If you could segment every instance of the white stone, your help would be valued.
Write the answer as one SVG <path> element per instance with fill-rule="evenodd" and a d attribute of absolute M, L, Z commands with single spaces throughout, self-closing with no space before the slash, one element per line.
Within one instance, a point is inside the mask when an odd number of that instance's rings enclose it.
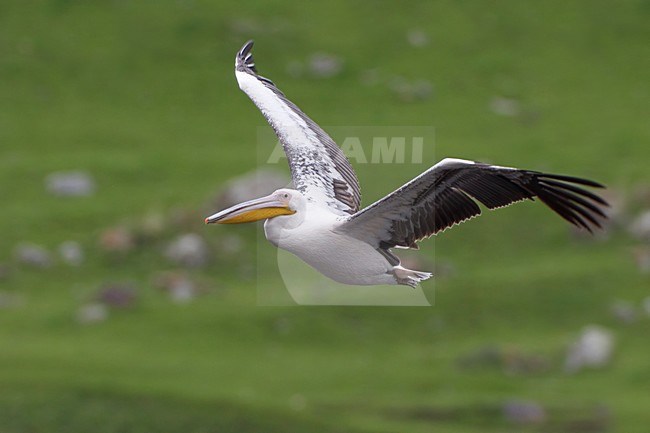
<path fill-rule="evenodd" d="M 76 317 L 78 322 L 82 324 L 92 324 L 101 322 L 105 321 L 108 317 L 109 312 L 107 306 L 103 304 L 98 302 L 93 303 L 85 304 L 78 309 Z"/>
<path fill-rule="evenodd" d="M 489 106 L 491 111 L 497 114 L 502 116 L 513 117 L 518 115 L 521 111 L 520 103 L 516 100 L 510 98 L 498 97 L 494 97 L 490 102 Z"/>
<path fill-rule="evenodd" d="M 95 183 L 92 177 L 87 173 L 80 171 L 71 171 L 69 172 L 55 172 L 48 175 L 45 180 L 46 187 L 49 192 L 55 195 L 62 196 L 89 196 L 94 194 L 95 190 Z"/>
<path fill-rule="evenodd" d="M 325 53 L 314 53 L 309 59 L 308 66 L 309 64 L 309 69 L 312 75 L 319 78 L 329 78 L 337 75 L 342 71 L 343 63 L 341 59 L 337 56 Z"/>
<path fill-rule="evenodd" d="M 533 401 L 521 400 L 512 400 L 504 403 L 502 409 L 504 416 L 509 422 L 517 424 L 538 424 L 544 422 L 547 417 L 546 410 L 540 404 Z"/>
<path fill-rule="evenodd" d="M 177 264 L 189 267 L 199 267 L 207 264 L 209 257 L 209 250 L 205 241 L 199 235 L 192 233 L 188 233 L 180 236 L 170 243 L 165 251 L 165 256 L 170 260 Z"/>
<path fill-rule="evenodd" d="M 59 245 L 58 250 L 59 254 L 65 263 L 72 266 L 78 266 L 82 264 L 85 258 L 83 249 L 79 243 L 75 241 L 65 241 Z"/>
<path fill-rule="evenodd" d="M 630 225 L 628 229 L 633 236 L 639 240 L 646 241 L 650 241 L 650 210 L 646 210 L 638 216 L 633 221 Z"/>
<path fill-rule="evenodd" d="M 41 268 L 46 268 L 52 266 L 52 261 L 51 254 L 42 246 L 30 243 L 19 243 L 14 250 L 14 255 L 19 262 L 31 266 Z"/>
<path fill-rule="evenodd" d="M 565 371 L 571 373 L 575 373 L 586 367 L 591 368 L 601 368 L 605 366 L 610 362 L 614 348 L 614 338 L 611 332 L 602 327 L 594 325 L 589 325 L 583 329 L 581 333 L 575 341 L 569 347 L 565 362 Z"/>
<path fill-rule="evenodd" d="M 622 300 L 616 300 L 611 306 L 611 312 L 615 319 L 623 323 L 628 324 L 635 322 L 637 319 L 637 309 L 631 302 Z"/>

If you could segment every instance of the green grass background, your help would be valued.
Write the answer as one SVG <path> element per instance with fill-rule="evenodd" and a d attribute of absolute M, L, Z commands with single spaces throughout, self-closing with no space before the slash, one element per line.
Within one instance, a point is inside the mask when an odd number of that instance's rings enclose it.
<path fill-rule="evenodd" d="M 648 294 L 649 279 L 638 272 L 632 259 L 633 241 L 619 228 L 604 242 L 575 241 L 562 221 L 539 205 L 527 204 L 491 213 L 436 238 L 436 257 L 454 264 L 455 273 L 423 287 L 437 302 L 431 308 L 257 307 L 256 293 L 260 286 L 281 284 L 277 274 L 262 280 L 242 277 L 255 251 L 228 258 L 217 253 L 210 267 L 192 274 L 211 289 L 191 304 L 178 306 L 150 286 L 153 273 L 174 268 L 159 254 L 167 239 L 156 240 L 121 258 L 108 257 L 97 248 L 98 235 L 107 227 L 132 223 L 148 213 L 184 209 L 190 222 L 184 227 L 217 242 L 226 233 L 237 233 L 253 251 L 260 227 L 202 227 L 206 204 L 226 180 L 256 167 L 256 136 L 264 120 L 235 84 L 232 56 L 245 40 L 255 38 L 257 66 L 320 124 L 344 126 L 422 125 L 436 127 L 436 148 L 421 165 L 357 167 L 366 205 L 445 156 L 456 156 L 594 178 L 633 198 L 633 190 L 650 182 L 650 80 L 650 1 L 573 1 L 291 2 L 3 0 L 0 5 L 0 262 L 12 269 L 0 287 L 23 297 L 24 306 L 0 310 L 0 432 L 105 431 L 233 432 L 520 431 L 522 427 L 506 423 L 499 408 L 508 399 L 537 400 L 549 410 L 549 421 L 532 431 L 600 431 L 586 422 L 593 408 L 607 407 L 606 431 L 645 432 L 650 418 L 650 320 L 623 325 L 612 319 L 608 309 L 616 298 L 638 303 Z M 566 376 L 562 371 L 562 351 L 579 330 L 590 322 L 609 327 L 617 337 L 616 356 L 608 368 Z M 546 373 L 507 376 L 499 369 L 460 370 L 455 359 L 488 343 L 549 356 L 553 366 Z M 107 322 L 85 327 L 74 321 L 76 310 L 104 281 L 134 281 L 141 289 L 139 302 L 132 310 L 113 313 Z M 52 249 L 69 238 L 84 244 L 88 257 L 83 267 L 34 270 L 17 264 L 11 252 L 19 241 L 34 241 Z M 98 180 L 96 196 L 66 200 L 47 195 L 42 180 L 51 171 L 85 169 Z M 431 80 L 433 97 L 414 103 L 401 102 L 385 84 L 361 85 L 359 77 L 372 68 L 381 76 Z M 344 59 L 343 73 L 331 79 L 292 78 L 286 66 L 317 51 L 332 52 Z M 487 108 L 495 96 L 515 98 L 530 116 L 502 117 Z M 421 49 L 408 44 L 406 34 L 411 28 L 425 31 L 431 42 Z M 421 254 L 431 257 L 434 242 L 422 244 Z"/>

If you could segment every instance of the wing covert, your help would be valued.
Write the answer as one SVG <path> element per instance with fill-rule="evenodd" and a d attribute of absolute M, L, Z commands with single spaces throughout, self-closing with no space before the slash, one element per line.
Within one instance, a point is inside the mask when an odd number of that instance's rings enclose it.
<path fill-rule="evenodd" d="M 307 116 L 278 89 L 271 80 L 259 75 L 251 52 L 254 41 L 248 41 L 237 54 L 235 64 L 235 74 L 240 87 L 260 110 L 280 140 L 288 159 L 294 186 L 311 200 L 326 206 L 332 211 L 341 215 L 353 214 L 359 210 L 361 198 L 359 184 L 351 165 L 341 150 L 326 132 Z"/>

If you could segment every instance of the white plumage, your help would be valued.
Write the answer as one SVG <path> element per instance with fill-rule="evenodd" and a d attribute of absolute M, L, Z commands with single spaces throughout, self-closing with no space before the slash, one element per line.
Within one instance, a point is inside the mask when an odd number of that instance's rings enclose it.
<path fill-rule="evenodd" d="M 417 248 L 416 242 L 480 214 L 479 202 L 491 210 L 524 200 L 538 198 L 570 223 L 590 231 L 606 217 L 602 208 L 608 204 L 599 196 L 581 186 L 599 187 L 603 185 L 585 179 L 491 165 L 448 157 L 389 195 L 362 210 L 359 184 L 350 164 L 333 140 L 294 104 L 269 80 L 257 74 L 251 51 L 253 43 L 249 41 L 237 54 L 235 64 L 236 77 L 240 87 L 260 110 L 278 136 L 287 155 L 295 189 L 281 189 L 268 196 L 237 205 L 206 218 L 207 223 L 241 223 L 265 219 L 264 229 L 267 239 L 276 246 L 292 253 L 328 277 L 340 283 L 359 285 L 400 284 L 413 286 L 430 277 L 430 273 L 404 269 L 390 248 Z"/>

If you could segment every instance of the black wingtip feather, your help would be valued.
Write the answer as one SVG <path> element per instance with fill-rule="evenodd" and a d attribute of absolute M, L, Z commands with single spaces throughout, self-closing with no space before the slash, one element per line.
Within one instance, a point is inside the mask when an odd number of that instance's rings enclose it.
<path fill-rule="evenodd" d="M 533 191 L 544 203 L 569 222 L 592 233 L 594 227 L 602 229 L 602 222 L 608 217 L 599 206 L 608 206 L 607 202 L 599 196 L 576 186 L 571 183 L 596 187 L 603 187 L 599 184 L 585 179 L 558 175 L 536 174 Z"/>
<path fill-rule="evenodd" d="M 250 39 L 252 40 L 248 40 L 242 47 L 239 52 L 240 54 L 240 56 L 246 56 L 251 51 L 254 44 L 254 40 Z"/>
<path fill-rule="evenodd" d="M 590 180 L 571 176 L 550 174 L 542 174 L 538 175 L 538 179 L 553 179 L 561 181 L 573 183 L 596 188 L 605 188 L 605 186 L 597 182 Z"/>
<path fill-rule="evenodd" d="M 571 192 L 565 189 L 560 188 L 556 188 L 552 190 L 555 194 L 561 196 L 565 199 L 569 201 L 574 202 L 603 218 L 608 218 L 604 211 L 595 204 L 590 202 L 585 198 Z M 550 188 L 546 185 L 543 185 L 547 188 Z M 586 191 L 582 190 L 580 191 L 584 193 Z"/>
<path fill-rule="evenodd" d="M 556 200 L 564 206 L 572 211 L 581 221 L 584 227 L 591 231 L 589 225 L 584 221 L 585 219 L 598 228 L 602 228 L 601 224 L 597 219 L 595 215 L 593 215 L 589 212 L 588 208 L 586 209 L 580 206 L 581 202 L 575 201 L 557 193 L 557 191 L 549 190 L 547 192 L 554 196 Z"/>
<path fill-rule="evenodd" d="M 580 228 L 584 228 L 590 232 L 592 231 L 588 224 L 569 207 L 565 204 L 555 198 L 552 194 L 547 191 L 541 191 L 538 197 L 550 208 L 563 218 L 572 224 Z"/>
<path fill-rule="evenodd" d="M 251 52 L 254 44 L 254 40 L 248 40 L 242 47 L 237 54 L 237 68 L 249 69 L 255 73 L 257 73 L 252 53 Z"/>
<path fill-rule="evenodd" d="M 605 207 L 610 207 L 609 203 L 601 197 L 591 192 L 581 188 L 575 186 L 570 184 L 557 181 L 546 178 L 541 180 L 544 184 L 549 185 L 573 192 L 583 196 L 592 200 L 596 202 Z"/>
<path fill-rule="evenodd" d="M 269 79 L 259 75 L 257 70 L 252 52 L 252 49 L 254 44 L 254 40 L 250 40 L 245 43 L 237 54 L 236 59 L 236 68 L 237 70 L 249 73 L 255 76 L 259 80 L 268 85 L 275 87 L 275 84 Z M 276 93 L 281 94 L 281 92 L 276 88 Z"/>

